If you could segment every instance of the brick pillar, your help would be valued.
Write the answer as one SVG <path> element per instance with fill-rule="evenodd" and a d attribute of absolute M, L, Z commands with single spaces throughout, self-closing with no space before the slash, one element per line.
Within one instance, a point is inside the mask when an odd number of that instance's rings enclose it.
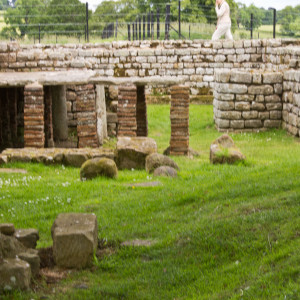
<path fill-rule="evenodd" d="M 170 155 L 187 155 L 189 148 L 189 87 L 185 86 L 171 86 L 171 106 L 170 110 L 171 128 L 170 151 Z"/>
<path fill-rule="evenodd" d="M 120 86 L 118 92 L 118 107 L 117 111 L 118 121 L 118 136 L 137 136 L 137 121 L 136 117 L 137 95 L 137 89 L 135 85 L 127 85 L 125 86 Z"/>
<path fill-rule="evenodd" d="M 86 147 L 90 147 L 94 148 L 98 147 L 97 127 L 96 108 L 96 101 L 95 88 L 93 84 L 86 85 L 75 86 L 76 98 L 77 122 L 78 148 Z"/>
<path fill-rule="evenodd" d="M 147 109 L 145 93 L 145 86 L 137 86 L 137 106 L 136 110 L 137 128 L 137 136 L 148 136 L 148 126 L 147 113 Z"/>
<path fill-rule="evenodd" d="M 37 83 L 33 83 L 35 84 L 26 85 L 24 89 L 24 147 L 32 147 L 43 148 L 45 143 L 44 126 L 44 95 L 43 86 Z"/>
<path fill-rule="evenodd" d="M 52 98 L 51 87 L 47 86 L 44 89 L 44 93 L 45 93 L 44 97 L 45 101 L 45 116 L 44 114 L 45 122 L 45 143 L 46 147 L 54 147 L 53 128 L 52 108 Z"/>

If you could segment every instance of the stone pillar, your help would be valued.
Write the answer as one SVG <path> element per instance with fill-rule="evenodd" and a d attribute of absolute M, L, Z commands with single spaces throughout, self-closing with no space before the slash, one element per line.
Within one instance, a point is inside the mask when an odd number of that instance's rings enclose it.
<path fill-rule="evenodd" d="M 52 106 L 53 116 L 52 114 L 53 122 L 53 129 L 54 139 L 57 140 L 61 141 L 69 139 L 68 138 L 68 125 L 67 114 L 66 93 L 66 87 L 64 86 L 54 86 L 51 88 L 52 100 Z"/>
<path fill-rule="evenodd" d="M 137 125 L 137 136 L 148 136 L 148 126 L 147 113 L 147 109 L 145 93 L 145 86 L 137 86 L 137 107 L 136 111 Z"/>
<path fill-rule="evenodd" d="M 137 89 L 135 85 L 127 85 L 125 86 L 120 86 L 118 93 L 118 107 L 117 111 L 118 119 L 118 136 L 136 136 L 137 128 L 136 110 L 137 100 Z"/>
<path fill-rule="evenodd" d="M 45 101 L 45 141 L 46 147 L 54 147 L 53 128 L 52 108 L 52 100 L 51 87 L 48 87 L 48 86 L 44 88 L 44 93 L 45 93 L 44 97 Z"/>
<path fill-rule="evenodd" d="M 107 137 L 107 120 L 106 111 L 105 92 L 104 85 L 96 85 L 96 104 L 97 124 L 97 135 L 99 144 L 102 145 L 104 141 Z"/>
<path fill-rule="evenodd" d="M 171 106 L 170 110 L 171 128 L 170 151 L 170 155 L 188 155 L 189 147 L 189 86 L 171 86 Z"/>
<path fill-rule="evenodd" d="M 76 98 L 77 120 L 78 147 L 81 148 L 86 147 L 90 147 L 94 148 L 98 147 L 97 127 L 96 108 L 96 100 L 95 89 L 93 84 L 84 85 L 76 86 Z"/>
<path fill-rule="evenodd" d="M 25 86 L 24 91 L 24 147 L 34 147 L 43 148 L 45 143 L 44 126 L 44 95 L 43 86 L 37 83 L 33 83 L 35 84 L 30 84 Z"/>

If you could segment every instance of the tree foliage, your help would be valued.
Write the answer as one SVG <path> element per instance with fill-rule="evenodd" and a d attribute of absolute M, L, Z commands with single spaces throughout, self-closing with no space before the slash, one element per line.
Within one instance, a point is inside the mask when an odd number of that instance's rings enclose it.
<path fill-rule="evenodd" d="M 43 5 L 44 3 L 40 0 L 16 0 L 14 8 L 8 8 L 4 15 L 4 20 L 7 25 L 2 30 L 2 34 L 7 35 L 11 37 L 24 37 L 25 34 L 30 35 L 35 34 L 38 30 L 38 24 L 40 23 L 41 17 L 44 13 L 45 9 Z"/>
<path fill-rule="evenodd" d="M 239 19 L 242 25 L 248 30 L 252 29 L 251 28 L 251 14 L 253 14 L 253 29 L 256 29 L 262 25 L 262 21 L 264 17 L 264 13 L 263 11 L 252 4 L 248 7 L 243 7 L 240 11 L 239 15 Z"/>
<path fill-rule="evenodd" d="M 290 6 L 285 7 L 285 8 L 278 13 L 278 23 L 281 24 L 281 32 L 284 34 L 290 35 L 292 36 L 299 35 L 300 12 L 300 5 L 299 5 L 294 8 Z"/>

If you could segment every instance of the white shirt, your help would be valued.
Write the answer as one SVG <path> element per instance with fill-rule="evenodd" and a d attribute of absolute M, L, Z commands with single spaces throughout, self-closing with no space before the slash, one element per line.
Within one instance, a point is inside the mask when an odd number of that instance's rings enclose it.
<path fill-rule="evenodd" d="M 226 25 L 231 24 L 230 13 L 230 9 L 228 3 L 225 1 L 223 1 L 219 9 L 218 4 L 215 8 L 218 19 L 217 25 L 228 24 Z"/>

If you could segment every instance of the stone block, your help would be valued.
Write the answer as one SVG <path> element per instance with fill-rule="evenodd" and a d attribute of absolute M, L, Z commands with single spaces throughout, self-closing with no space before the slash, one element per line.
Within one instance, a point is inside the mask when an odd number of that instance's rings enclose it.
<path fill-rule="evenodd" d="M 94 252 L 96 251 L 98 239 L 98 229 L 96 216 L 94 214 L 76 213 L 63 213 L 58 215 L 52 226 L 51 231 L 53 242 L 53 254 L 55 263 L 60 267 L 73 268 L 79 268 L 77 269 L 88 267 L 92 265 Z"/>
<path fill-rule="evenodd" d="M 35 277 L 39 274 L 40 266 L 40 258 L 37 250 L 29 249 L 31 250 L 25 251 L 27 252 L 22 252 L 18 254 L 18 258 L 26 262 L 30 265 L 31 270 L 31 274 L 34 278 Z"/>
<path fill-rule="evenodd" d="M 242 112 L 242 117 L 247 120 L 252 119 L 256 119 L 258 116 L 258 112 L 256 111 L 244 111 L 246 112 Z"/>
<path fill-rule="evenodd" d="M 261 128 L 263 125 L 262 121 L 257 119 L 253 120 L 245 120 L 245 128 Z"/>
<path fill-rule="evenodd" d="M 239 71 L 233 70 L 232 72 L 231 70 L 230 82 L 239 83 L 243 83 L 250 84 L 252 81 L 252 77 L 251 73 L 244 71 Z"/>
<path fill-rule="evenodd" d="M 273 110 L 275 111 L 270 111 L 270 119 L 273 120 L 281 120 L 282 118 L 282 111 L 278 110 Z"/>
<path fill-rule="evenodd" d="M 237 120 L 241 119 L 241 114 L 243 113 L 236 111 L 220 111 L 219 113 L 219 117 L 222 119 L 233 120 Z"/>
<path fill-rule="evenodd" d="M 282 83 L 283 77 L 282 73 L 280 72 L 273 72 L 271 73 L 264 73 L 263 76 L 263 83 L 266 84 Z"/>
<path fill-rule="evenodd" d="M 31 277 L 31 272 L 30 265 L 26 262 L 22 260 L 9 258 L 10 259 L 4 259 L 0 266 L 0 291 L 8 291 L 20 289 L 21 290 L 26 290 L 29 288 Z"/>
<path fill-rule="evenodd" d="M 216 118 L 215 121 L 215 125 L 216 123 L 217 128 L 229 128 L 230 126 L 230 122 L 229 120 Z"/>
<path fill-rule="evenodd" d="M 15 230 L 14 224 L 10 223 L 3 223 L 1 224 L 0 225 L 0 233 L 4 234 L 5 235 L 12 236 L 13 234 L 14 236 Z"/>
<path fill-rule="evenodd" d="M 258 118 L 261 120 L 265 120 L 270 118 L 270 116 L 269 112 L 259 112 L 258 114 Z"/>
<path fill-rule="evenodd" d="M 220 93 L 228 93 L 239 94 L 243 94 L 247 93 L 247 87 L 246 85 L 238 84 L 219 83 L 216 83 L 215 85 L 216 91 Z"/>
<path fill-rule="evenodd" d="M 264 127 L 269 128 L 280 128 L 281 126 L 281 120 L 265 120 L 264 123 Z"/>
<path fill-rule="evenodd" d="M 249 94 L 260 95 L 269 95 L 273 94 L 273 87 L 270 85 L 261 85 L 255 86 L 257 85 L 252 85 L 248 87 L 248 92 Z"/>
<path fill-rule="evenodd" d="M 116 162 L 119 169 L 145 169 L 145 163 L 147 155 L 157 152 L 157 146 L 156 142 L 152 138 L 142 137 L 118 137 L 116 149 Z"/>
<path fill-rule="evenodd" d="M 231 120 L 230 123 L 230 127 L 234 129 L 244 129 L 245 125 L 245 121 L 243 120 Z"/>
<path fill-rule="evenodd" d="M 30 248 L 35 248 L 38 240 L 39 240 L 39 234 L 38 230 L 34 229 L 19 229 L 15 231 L 14 235 L 18 241 L 22 243 L 25 247 Z"/>
<path fill-rule="evenodd" d="M 250 102 L 235 102 L 235 110 L 242 111 L 249 111 L 250 109 Z"/>
<path fill-rule="evenodd" d="M 282 110 L 282 103 L 266 103 L 266 107 L 268 111 L 275 110 Z"/>
<path fill-rule="evenodd" d="M 265 110 L 265 105 L 262 103 L 256 102 L 252 102 L 251 104 L 251 108 L 252 110 L 263 111 Z"/>

